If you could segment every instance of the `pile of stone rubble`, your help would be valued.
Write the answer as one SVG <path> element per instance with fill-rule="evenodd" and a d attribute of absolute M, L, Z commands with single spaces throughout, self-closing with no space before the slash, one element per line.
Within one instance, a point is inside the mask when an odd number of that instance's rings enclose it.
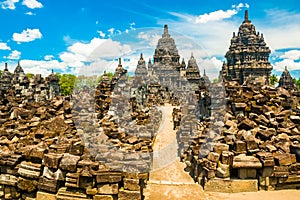
<path fill-rule="evenodd" d="M 281 87 L 275 88 L 268 86 L 258 86 L 252 85 L 240 86 L 231 82 L 225 82 L 225 90 L 227 95 L 225 109 L 215 110 L 218 106 L 213 107 L 218 104 L 211 102 L 210 106 L 211 118 L 198 123 L 198 132 L 193 136 L 188 139 L 189 145 L 185 145 L 181 158 L 187 165 L 186 169 L 197 182 L 205 187 L 210 181 L 222 179 L 224 180 L 233 179 L 252 179 L 257 180 L 257 187 L 265 190 L 275 189 L 298 188 L 300 183 L 300 108 L 299 103 L 300 97 L 299 92 L 289 91 Z M 182 136 L 182 130 L 178 130 L 178 137 Z M 212 97 L 212 101 L 221 102 Z"/>

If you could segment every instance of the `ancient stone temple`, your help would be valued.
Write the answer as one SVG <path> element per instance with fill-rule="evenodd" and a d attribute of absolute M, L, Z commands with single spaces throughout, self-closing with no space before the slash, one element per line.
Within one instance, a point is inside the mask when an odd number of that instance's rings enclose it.
<path fill-rule="evenodd" d="M 50 99 L 61 94 L 60 93 L 59 79 L 55 74 L 53 70 L 52 71 L 52 72 L 46 79 L 48 83 L 49 87 L 49 93 Z"/>
<path fill-rule="evenodd" d="M 114 87 L 117 83 L 119 84 L 123 84 L 125 81 L 126 83 L 127 77 L 126 78 L 127 70 L 123 68 L 121 61 L 121 58 L 119 58 L 119 62 L 118 66 L 115 71 L 115 73 L 112 79 L 112 88 L 114 88 Z"/>
<path fill-rule="evenodd" d="M 197 89 L 199 84 L 200 77 L 200 73 L 199 68 L 197 64 L 196 60 L 193 55 L 194 54 L 192 54 L 188 62 L 188 64 L 186 70 L 186 78 L 192 86 L 193 88 Z"/>
<path fill-rule="evenodd" d="M 144 79 L 147 77 L 148 73 L 145 61 L 143 58 L 143 54 L 141 52 L 140 58 L 137 65 L 135 72 L 135 78 L 139 78 L 143 80 Z M 148 66 L 151 65 L 151 59 L 148 65 Z"/>
<path fill-rule="evenodd" d="M 5 93 L 7 90 L 11 89 L 12 85 L 11 83 L 12 81 L 12 74 L 8 71 L 7 64 L 6 62 L 5 64 L 5 68 L 2 73 L 2 74 L 0 81 L 0 87 L 1 93 Z"/>
<path fill-rule="evenodd" d="M 282 87 L 289 90 L 297 90 L 297 85 L 295 83 L 288 70 L 286 66 L 285 69 L 281 75 L 280 80 L 279 78 L 279 83 L 278 87 Z"/>
<path fill-rule="evenodd" d="M 174 39 L 172 38 L 168 32 L 168 27 L 166 24 L 164 27 L 164 32 L 162 36 L 163 37 L 158 40 L 157 48 L 156 46 L 154 57 L 154 64 L 159 64 L 157 63 L 164 64 L 171 64 L 175 67 L 173 68 L 177 68 L 180 66 L 179 61 L 180 56 L 179 56 L 177 47 L 176 47 Z"/>
<path fill-rule="evenodd" d="M 227 63 L 224 63 L 222 70 L 222 77 L 229 81 L 237 81 L 241 84 L 250 77 L 252 79 L 258 78 L 263 79 L 266 84 L 268 79 L 269 79 L 272 68 L 273 68 L 269 61 L 269 56 L 271 52 L 269 48 L 265 43 L 263 34 L 256 32 L 255 27 L 248 18 L 248 12 L 246 9 L 244 20 L 240 27 L 237 35 L 234 31 L 229 49 L 226 54 Z"/>
<path fill-rule="evenodd" d="M 0 88 L 1 92 L 0 97 L 4 99 L 7 93 L 12 92 L 15 97 L 21 101 L 30 102 L 34 101 L 37 102 L 54 98 L 55 96 L 59 96 L 60 94 L 59 78 L 53 72 L 47 77 L 45 79 L 39 74 L 34 75 L 32 78 L 28 78 L 25 73 L 19 62 L 15 69 L 14 73 L 10 73 L 7 67 L 7 64 L 5 64 L 5 68 L 0 79 Z"/>

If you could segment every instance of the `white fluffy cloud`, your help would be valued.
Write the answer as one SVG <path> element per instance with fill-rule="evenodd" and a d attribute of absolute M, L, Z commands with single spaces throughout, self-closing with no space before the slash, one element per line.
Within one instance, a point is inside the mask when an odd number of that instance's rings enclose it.
<path fill-rule="evenodd" d="M 232 16 L 236 15 L 241 8 L 249 8 L 249 5 L 247 4 L 240 3 L 237 5 L 233 5 L 232 8 L 225 11 L 223 10 L 219 10 L 208 13 L 203 14 L 196 17 L 195 22 L 196 24 L 201 23 L 199 24 L 207 23 L 210 21 L 219 21 L 219 20 L 231 18 Z"/>
<path fill-rule="evenodd" d="M 98 35 L 102 38 L 105 38 L 106 34 L 102 31 L 96 31 L 100 34 Z"/>
<path fill-rule="evenodd" d="M 300 68 L 300 62 L 296 62 L 295 60 L 289 59 L 284 59 L 280 61 L 274 63 L 274 65 L 273 65 L 275 70 L 279 71 L 283 71 L 285 68 L 286 65 L 289 70 L 299 70 Z"/>
<path fill-rule="evenodd" d="M 19 60 L 21 56 L 21 52 L 17 51 L 18 50 L 13 50 L 9 56 L 3 58 L 6 58 L 12 60 Z"/>
<path fill-rule="evenodd" d="M 19 43 L 24 42 L 30 42 L 35 40 L 38 39 L 42 38 L 42 34 L 39 29 L 31 29 L 27 28 L 29 29 L 24 30 L 20 33 L 14 33 L 12 37 L 13 40 Z"/>
<path fill-rule="evenodd" d="M 41 3 L 36 0 L 23 0 L 22 5 L 24 5 L 31 9 L 40 8 L 42 8 L 43 7 L 42 3 Z"/>
<path fill-rule="evenodd" d="M 102 72 L 107 69 L 111 68 L 111 64 L 115 58 L 122 56 L 131 52 L 131 49 L 129 45 L 125 45 L 111 39 L 93 38 L 90 42 L 86 43 L 80 42 L 76 42 L 68 47 L 66 51 L 61 53 L 59 57 L 64 65 L 72 68 L 73 72 L 76 73 L 80 72 L 85 74 L 98 72 Z M 114 69 L 117 66 L 113 66 Z"/>
<path fill-rule="evenodd" d="M 4 9 L 9 9 L 13 10 L 17 7 L 14 5 L 20 1 L 18 0 L 7 0 L 0 3 L 1 4 L 1 8 Z"/>
<path fill-rule="evenodd" d="M 11 48 L 6 44 L 8 43 L 0 42 L 0 50 L 11 50 Z"/>
<path fill-rule="evenodd" d="M 48 61 L 53 59 L 55 57 L 52 55 L 45 55 L 44 58 L 44 60 Z"/>
<path fill-rule="evenodd" d="M 137 37 L 137 38 L 142 39 L 150 45 L 150 46 L 155 47 L 157 45 L 158 39 L 162 36 L 156 33 L 155 33 L 143 32 L 143 31 L 139 33 Z"/>
<path fill-rule="evenodd" d="M 23 68 L 26 73 L 43 74 L 43 76 L 49 75 L 50 74 L 52 69 L 55 70 L 60 70 L 65 71 L 67 66 L 66 65 L 66 64 L 57 60 L 52 60 L 48 61 L 42 60 L 22 60 L 21 63 L 22 68 Z"/>
<path fill-rule="evenodd" d="M 296 60 L 300 59 L 300 50 L 289 50 L 291 51 L 284 52 L 284 54 L 280 56 L 280 58 L 285 59 Z"/>
<path fill-rule="evenodd" d="M 30 11 L 25 13 L 27 15 L 33 16 L 36 15 L 36 14 Z"/>

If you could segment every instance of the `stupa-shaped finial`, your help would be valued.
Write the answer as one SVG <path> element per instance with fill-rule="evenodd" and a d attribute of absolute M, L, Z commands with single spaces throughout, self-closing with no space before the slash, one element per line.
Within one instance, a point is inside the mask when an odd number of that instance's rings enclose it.
<path fill-rule="evenodd" d="M 249 21 L 248 10 L 245 10 L 245 12 L 244 21 L 247 22 Z"/>

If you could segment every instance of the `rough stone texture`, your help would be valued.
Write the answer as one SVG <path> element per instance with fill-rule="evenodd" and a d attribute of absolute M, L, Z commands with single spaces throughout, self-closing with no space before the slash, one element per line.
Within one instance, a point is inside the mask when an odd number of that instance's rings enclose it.
<path fill-rule="evenodd" d="M 37 194 L 36 198 L 40 200 L 56 200 L 56 195 L 54 194 L 44 192 L 40 191 L 38 191 Z"/>
<path fill-rule="evenodd" d="M 139 191 L 122 190 L 120 190 L 118 195 L 118 199 L 121 200 L 141 200 L 141 195 Z"/>

